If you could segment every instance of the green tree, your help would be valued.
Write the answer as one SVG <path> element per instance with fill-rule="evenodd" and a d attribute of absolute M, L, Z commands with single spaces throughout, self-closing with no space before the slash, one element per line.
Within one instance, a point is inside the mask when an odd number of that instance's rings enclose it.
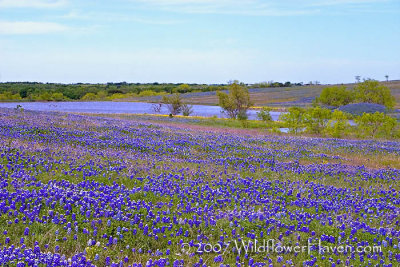
<path fill-rule="evenodd" d="M 107 96 L 107 92 L 103 90 L 102 90 L 98 92 L 97 93 L 96 98 L 101 100 L 106 98 Z"/>
<path fill-rule="evenodd" d="M 365 113 L 364 112 L 362 116 L 358 116 L 354 119 L 357 125 L 359 135 L 363 137 L 373 137 L 371 138 L 380 137 L 392 137 L 394 134 L 394 130 L 397 124 L 396 119 L 389 116 L 381 112 L 376 112 L 372 114 L 370 113 Z"/>
<path fill-rule="evenodd" d="M 186 93 L 191 91 L 191 87 L 187 84 L 182 84 L 180 85 L 176 88 L 173 90 L 179 93 Z"/>
<path fill-rule="evenodd" d="M 51 96 L 51 100 L 56 101 L 60 101 L 64 100 L 64 97 L 63 93 L 53 93 Z"/>
<path fill-rule="evenodd" d="M 348 119 L 345 113 L 339 110 L 335 110 L 332 114 L 331 121 L 330 119 L 325 129 L 326 134 L 335 138 L 339 138 L 343 136 L 346 133 L 350 126 Z"/>
<path fill-rule="evenodd" d="M 170 113 L 170 114 L 175 115 L 179 114 L 181 112 L 183 103 L 181 98 L 179 94 L 175 94 L 169 97 L 167 96 L 163 96 L 162 101 L 162 103 L 166 105 Z"/>
<path fill-rule="evenodd" d="M 325 104 L 325 105 L 337 107 L 351 103 L 354 99 L 353 93 L 349 90 L 347 90 L 345 86 L 335 86 L 331 87 L 327 87 L 323 89 L 319 97 L 316 98 L 316 102 L 319 103 Z"/>
<path fill-rule="evenodd" d="M 332 113 L 329 109 L 327 109 L 319 107 L 313 107 L 315 108 L 310 108 L 305 111 L 304 116 L 304 122 L 307 132 L 318 134 L 321 134 L 326 127 L 328 123 L 329 120 L 331 119 Z"/>
<path fill-rule="evenodd" d="M 302 131 L 303 131 L 304 125 L 304 121 L 305 109 L 298 107 L 290 107 L 287 113 L 283 113 L 281 114 L 279 119 L 283 122 L 284 122 L 290 133 L 294 133 L 296 134 Z"/>
<path fill-rule="evenodd" d="M 257 118 L 262 121 L 267 122 L 272 120 L 272 116 L 271 116 L 270 112 L 272 109 L 268 107 L 263 107 L 257 114 Z"/>
<path fill-rule="evenodd" d="M 10 92 L 5 92 L 2 94 L 0 94 L 0 99 L 1 101 L 16 100 L 20 100 L 22 99 L 19 93 L 15 94 L 13 94 Z"/>
<path fill-rule="evenodd" d="M 28 94 L 28 88 L 22 88 L 19 92 L 21 98 L 27 98 Z"/>
<path fill-rule="evenodd" d="M 139 94 L 139 97 L 142 97 L 155 96 L 157 93 L 152 90 L 143 90 L 145 91 L 141 91 Z"/>
<path fill-rule="evenodd" d="M 389 88 L 381 84 L 375 80 L 366 80 L 363 82 L 358 84 L 354 89 L 355 97 L 357 102 L 375 103 L 383 105 L 390 109 L 394 107 L 395 103 L 395 99 L 391 93 Z"/>
<path fill-rule="evenodd" d="M 97 94 L 91 93 L 87 93 L 80 99 L 86 101 L 91 100 L 95 100 L 97 98 L 96 95 Z"/>
<path fill-rule="evenodd" d="M 51 101 L 52 99 L 52 97 L 51 93 L 46 91 L 47 92 L 42 92 L 44 93 L 40 94 L 37 100 L 46 101 Z"/>
<path fill-rule="evenodd" d="M 229 94 L 223 92 L 217 91 L 217 95 L 219 99 L 219 105 L 229 117 L 235 119 L 240 117 L 241 119 L 245 118 L 247 111 L 252 104 L 248 90 L 243 84 L 239 84 L 236 80 L 229 85 Z"/>

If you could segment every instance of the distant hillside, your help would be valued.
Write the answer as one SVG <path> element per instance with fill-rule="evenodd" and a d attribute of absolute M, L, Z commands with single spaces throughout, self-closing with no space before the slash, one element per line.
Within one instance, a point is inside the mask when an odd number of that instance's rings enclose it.
<path fill-rule="evenodd" d="M 217 90 L 227 90 L 228 84 L 213 85 L 201 84 L 185 84 L 179 83 L 175 84 L 153 83 L 145 84 L 120 82 L 122 83 L 92 84 L 57 84 L 51 83 L 17 82 L 13 83 L 0 83 L 0 101 L 111 101 L 129 101 L 152 102 L 159 102 L 163 95 L 176 92 L 181 94 L 186 103 L 193 104 L 218 105 L 218 99 L 216 95 Z M 274 87 L 256 88 L 249 88 L 251 98 L 255 106 L 287 107 L 294 106 L 310 106 L 315 97 L 319 96 L 323 88 L 335 85 L 305 85 L 293 84 L 289 83 L 275 83 L 271 85 Z M 381 83 L 390 88 L 397 101 L 396 108 L 400 108 L 400 80 Z M 338 85 L 344 85 L 348 88 L 352 88 L 357 84 L 351 83 Z M 248 85 L 251 87 L 257 86 L 255 85 Z M 285 87 L 288 84 L 292 86 Z"/>
<path fill-rule="evenodd" d="M 323 88 L 335 85 L 310 85 L 306 86 L 285 87 L 277 88 L 259 88 L 249 89 L 250 95 L 252 100 L 256 106 L 261 106 L 266 105 L 276 107 L 302 106 L 306 106 L 310 105 L 315 97 L 319 96 Z M 218 99 L 215 92 L 205 92 L 203 93 L 196 93 L 184 95 L 186 101 L 192 104 L 197 104 L 218 105 Z M 397 103 L 396 108 L 400 108 L 400 81 L 381 82 L 383 84 L 391 89 L 392 93 L 395 97 Z M 352 88 L 357 84 L 352 83 L 350 84 L 339 84 L 345 86 L 348 88 Z"/>

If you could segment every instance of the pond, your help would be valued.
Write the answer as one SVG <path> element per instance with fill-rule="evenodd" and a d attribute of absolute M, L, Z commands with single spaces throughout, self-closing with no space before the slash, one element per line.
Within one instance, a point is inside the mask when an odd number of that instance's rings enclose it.
<path fill-rule="evenodd" d="M 47 111 L 72 112 L 85 113 L 93 113 L 134 114 L 169 114 L 168 110 L 164 105 L 162 108 L 160 113 L 155 112 L 153 108 L 154 104 L 142 102 L 122 102 L 100 101 L 98 102 L 14 102 L 0 103 L 0 107 L 7 108 L 16 108 L 19 104 L 24 110 Z M 193 111 L 192 116 L 200 116 L 209 117 L 216 116 L 220 118 L 226 117 L 219 106 L 193 105 Z M 258 111 L 254 110 L 248 110 L 248 119 L 256 120 Z M 277 120 L 281 112 L 270 112 L 273 120 Z"/>

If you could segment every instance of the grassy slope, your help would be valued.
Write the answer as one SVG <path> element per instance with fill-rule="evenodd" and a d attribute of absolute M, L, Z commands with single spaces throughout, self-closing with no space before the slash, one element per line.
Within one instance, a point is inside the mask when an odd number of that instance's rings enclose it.
<path fill-rule="evenodd" d="M 192 130 L 198 132 L 210 132 L 220 134 L 233 134 L 241 136 L 267 136 L 271 135 L 280 136 L 291 136 L 299 139 L 299 135 L 279 132 L 277 128 L 284 127 L 286 126 L 278 121 L 272 121 L 267 123 L 253 120 L 247 120 L 245 126 L 242 121 L 228 119 L 201 117 L 192 117 L 176 116 L 173 118 L 164 115 L 136 114 L 89 114 L 81 113 L 81 115 L 99 117 L 108 117 L 126 120 L 141 121 L 141 122 L 150 123 L 159 127 L 175 127 L 179 129 Z M 383 167 L 400 168 L 400 158 L 390 154 L 381 156 L 372 160 L 368 157 L 364 157 L 359 154 L 349 153 L 342 154 L 347 160 L 343 162 L 339 161 L 339 162 L 351 165 L 363 165 L 375 169 Z M 302 133 L 301 138 L 329 138 L 328 136 L 324 136 Z M 350 136 L 345 137 L 349 140 L 358 140 L 362 141 L 362 139 L 358 139 L 355 135 L 350 134 Z M 325 152 L 330 155 L 334 156 L 336 152 L 332 154 Z M 309 162 L 301 162 L 304 163 L 311 163 Z M 385 141 L 384 139 L 379 141 Z"/>
<path fill-rule="evenodd" d="M 384 227 L 398 230 L 398 225 L 391 225 L 393 219 L 386 219 L 395 212 L 379 209 L 383 203 L 393 201 L 392 210 L 398 207 L 397 196 L 386 196 L 383 190 L 389 187 L 398 190 L 397 180 L 365 179 L 362 175 L 353 177 L 357 183 L 349 183 L 345 175 L 322 176 L 318 173 L 273 172 L 254 163 L 262 151 L 272 151 L 281 161 L 306 160 L 313 163 L 343 162 L 347 164 L 350 159 L 380 160 L 382 155 L 400 161 L 396 153 L 368 153 L 368 147 L 352 150 L 345 146 L 322 146 L 310 144 L 306 147 L 300 146 L 301 139 L 296 139 L 292 142 L 277 142 L 273 139 L 263 140 L 240 139 L 236 136 L 226 135 L 228 146 L 222 146 L 225 140 L 198 129 L 189 131 L 167 125 L 153 132 L 148 124 L 137 126 L 128 124 L 123 120 L 108 121 L 92 120 L 87 117 L 72 118 L 67 116 L 42 117 L 40 121 L 27 113 L 2 114 L 4 125 L 9 119 L 24 126 L 12 125 L 11 129 L 21 135 L 0 136 L 0 142 L 8 153 L 0 160 L 11 180 L 22 171 L 35 173 L 38 180 L 49 185 L 38 187 L 27 185 L 25 190 L 42 189 L 54 193 L 58 190 L 74 190 L 74 197 L 83 197 L 87 194 L 115 192 L 125 200 L 147 203 L 171 203 L 171 207 L 162 205 L 151 209 L 142 208 L 134 210 L 144 224 L 153 225 L 154 214 L 168 210 L 168 219 L 177 214 L 181 219 L 193 219 L 194 212 L 183 212 L 187 204 L 204 209 L 205 204 L 215 203 L 216 214 L 225 214 L 239 207 L 240 211 L 252 214 L 277 207 L 293 214 L 307 214 L 305 222 L 318 238 L 324 235 L 339 236 L 339 226 L 346 223 L 346 235 L 349 240 L 350 226 L 353 220 L 374 228 Z M 79 227 L 70 234 L 64 225 L 51 223 L 45 224 L 34 222 L 30 227 L 31 234 L 25 237 L 25 244 L 31 248 L 37 239 L 43 252 L 53 252 L 56 245 L 60 245 L 60 253 L 69 256 L 85 250 L 88 239 L 95 238 L 102 245 L 89 248 L 87 257 L 92 259 L 97 253 L 101 256 L 97 266 L 104 266 L 105 257 L 109 255 L 115 262 L 129 254 L 130 264 L 134 261 L 144 264 L 151 256 L 152 260 L 159 258 L 148 253 L 134 253 L 127 247 L 160 250 L 164 253 L 167 248 L 171 249 L 171 259 L 184 258 L 187 267 L 199 260 L 199 255 L 192 257 L 181 252 L 178 241 L 187 242 L 201 235 L 207 238 L 203 242 L 215 244 L 222 234 L 228 242 L 233 228 L 245 241 L 249 232 L 259 237 L 264 230 L 266 239 L 281 239 L 285 242 L 299 242 L 304 246 L 311 234 L 299 231 L 288 231 L 283 227 L 275 227 L 275 220 L 287 225 L 297 225 L 301 220 L 276 211 L 271 216 L 274 224 L 267 224 L 264 220 L 242 218 L 238 219 L 240 226 L 231 226 L 228 220 L 221 217 L 211 226 L 190 227 L 186 224 L 172 224 L 171 230 L 166 230 L 165 239 L 160 232 L 159 239 L 142 234 L 138 225 L 110 218 L 91 216 L 90 221 L 102 219 L 96 226 L 99 232 L 96 238 L 82 231 L 87 228 L 93 234 L 93 228 L 85 216 L 80 214 L 80 202 L 74 200 L 71 212 L 78 214 L 76 222 Z M 185 136 L 202 137 L 186 143 L 187 147 L 181 147 L 187 154 L 178 149 L 171 157 L 160 158 L 150 150 L 135 150 L 121 142 L 112 143 L 114 138 L 123 142 L 135 139 L 154 144 L 163 139 L 167 142 L 184 140 Z M 361 208 L 373 204 L 381 215 L 376 215 L 375 208 L 370 213 L 348 210 L 342 207 L 336 212 L 320 208 L 317 212 L 314 205 L 297 205 L 295 196 L 323 207 L 327 203 L 337 204 L 345 200 L 360 203 Z M 16 216 L 23 217 L 22 213 L 14 215 L 3 214 L 0 229 L 7 226 L 8 234 L 3 234 L 1 242 L 8 236 L 12 237 L 9 245 L 18 246 L 26 225 L 22 223 L 7 223 Z M 228 162 L 225 168 L 213 162 L 209 164 L 188 162 L 187 157 L 205 159 L 218 156 L 219 160 L 234 156 L 250 160 L 255 166 L 243 165 L 239 170 L 234 162 Z M 232 205 L 226 202 L 220 204 L 216 201 L 223 199 L 218 195 L 233 189 L 217 180 L 226 181 L 242 176 L 242 184 L 235 185 L 236 195 L 232 195 Z M 101 184 L 101 189 L 88 187 L 75 189 L 77 183 L 82 183 L 84 170 L 100 172 L 86 178 Z M 374 237 L 381 242 L 386 236 L 369 234 L 361 229 L 354 234 L 357 239 L 350 244 L 365 240 L 371 244 L 375 244 Z M 169 185 L 172 190 L 181 188 L 182 194 L 163 195 L 150 189 L 162 190 L 156 180 L 151 178 L 158 178 Z M 43 204 L 41 216 L 49 214 L 50 209 L 65 214 L 61 201 L 53 201 L 52 196 L 46 195 L 55 208 Z M 107 238 L 100 238 L 104 233 L 115 238 L 119 227 L 128 229 L 113 246 L 106 246 Z M 293 259 L 296 267 L 310 256 L 302 252 L 296 257 L 290 253 L 282 256 L 286 259 Z M 318 266 L 328 266 L 328 258 L 346 260 L 347 255 L 328 255 L 325 261 L 318 255 Z M 205 253 L 202 257 L 209 266 L 220 266 L 214 263 L 216 253 Z M 128 213 L 126 205 L 117 207 L 105 202 L 103 210 L 118 209 Z M 27 155 L 36 155 L 43 164 L 33 167 Z M 250 257 L 263 262 L 271 255 L 250 253 Z M 236 254 L 227 252 L 224 256 L 225 263 L 234 263 Z M 117 185 L 123 185 L 129 189 L 144 189 L 124 195 Z M 52 181 L 67 181 L 74 184 L 74 189 L 60 184 L 48 183 Z M 293 186 L 291 196 L 281 189 L 283 183 Z M 187 236 L 169 236 L 177 232 L 179 227 L 188 232 Z M 212 202 L 198 199 L 208 197 L 208 187 L 212 188 Z M 326 153 L 347 157 L 335 159 L 324 157 Z M 283 266 L 276 263 L 278 254 L 272 252 L 274 266 Z M 103 176 L 98 164 L 106 166 L 107 173 Z M 350 191 L 335 195 L 335 190 L 341 190 L 348 187 Z M 253 204 L 249 199 L 266 201 L 261 204 Z M 183 193 L 185 197 L 185 207 L 179 205 Z M 387 252 L 392 249 L 391 245 L 383 249 L 387 261 Z M 24 151 L 23 157 L 17 158 L 15 151 Z M 168 223 L 158 223 L 157 228 L 168 227 Z M 343 215 L 350 216 L 345 222 L 339 220 Z M 125 166 L 121 171 L 115 171 L 115 166 Z M 267 182 L 273 182 L 274 187 L 263 186 Z M 386 166 L 386 162 L 379 162 L 378 168 Z M 148 156 L 145 161 L 134 155 Z M 71 215 L 65 215 L 66 221 L 72 221 Z M 138 229 L 138 234 L 132 235 L 132 228 Z M 138 179 L 128 179 L 133 172 Z M 60 133 L 64 134 L 64 140 L 57 139 Z M 327 224 L 327 218 L 332 219 L 334 224 Z M 95 147 L 91 141 L 105 146 Z M 202 187 L 203 179 L 207 184 L 207 189 Z M 91 211 L 95 210 L 95 205 L 88 205 Z M 356 261 L 352 264 L 358 267 L 362 263 Z M 96 197 L 84 197 L 92 202 Z M 172 240 L 172 246 L 167 245 L 167 240 Z M 162 137 L 151 142 L 156 135 Z M 49 249 L 44 249 L 44 244 L 49 244 Z M 14 190 L 10 181 L 9 191 Z M 260 190 L 263 198 L 257 198 Z M 371 260 L 374 266 L 378 260 Z M 76 233 L 77 241 L 72 238 Z M 33 128 L 37 131 L 25 131 Z M 242 256 L 243 262 L 249 262 Z M 110 219 L 110 226 L 105 225 Z"/>

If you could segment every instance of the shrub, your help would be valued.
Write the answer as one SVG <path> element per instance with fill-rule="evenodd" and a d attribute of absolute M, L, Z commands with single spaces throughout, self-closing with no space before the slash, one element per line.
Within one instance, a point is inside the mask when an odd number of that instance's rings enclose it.
<path fill-rule="evenodd" d="M 257 118 L 265 122 L 271 121 L 272 119 L 272 115 L 271 117 L 270 111 L 272 110 L 271 108 L 263 107 L 260 112 L 257 113 Z"/>
<path fill-rule="evenodd" d="M 289 130 L 290 133 L 294 133 L 296 134 L 302 131 L 303 131 L 304 125 L 304 119 L 305 109 L 298 107 L 290 107 L 287 113 L 282 113 L 280 117 L 280 119 L 285 125 Z"/>
<path fill-rule="evenodd" d="M 51 101 L 52 99 L 52 94 L 48 92 L 45 92 L 43 93 L 38 96 L 37 95 L 35 100 L 46 101 Z"/>
<path fill-rule="evenodd" d="M 336 107 L 337 107 L 351 103 L 354 99 L 353 93 L 350 91 L 345 88 L 347 87 L 341 86 L 334 86 L 332 87 L 327 87 L 323 89 L 320 95 L 316 100 L 317 103 L 321 103 L 325 105 Z"/>
<path fill-rule="evenodd" d="M 187 84 L 182 84 L 180 85 L 172 91 L 179 93 L 186 93 L 191 91 L 191 87 Z"/>
<path fill-rule="evenodd" d="M 361 116 L 357 116 L 355 119 L 357 126 L 359 135 L 363 137 L 392 137 L 394 134 L 394 130 L 397 124 L 396 119 L 389 116 L 381 112 L 377 112 L 372 114 L 370 113 L 365 113 Z"/>
<path fill-rule="evenodd" d="M 99 99 L 105 99 L 107 96 L 107 92 L 103 90 L 98 92 L 97 91 L 97 95 L 96 98 Z"/>
<path fill-rule="evenodd" d="M 175 94 L 169 97 L 165 96 L 163 96 L 162 101 L 162 103 L 166 105 L 170 113 L 170 114 L 175 115 L 179 114 L 181 112 L 183 103 L 182 104 L 182 99 L 181 99 L 179 94 Z"/>
<path fill-rule="evenodd" d="M 319 107 L 313 107 L 315 108 L 311 108 L 307 109 L 304 115 L 304 122 L 307 132 L 318 134 L 322 133 L 324 129 L 325 129 L 327 125 L 329 120 L 331 119 L 332 113 L 329 109 L 327 109 Z"/>
<path fill-rule="evenodd" d="M 339 138 L 343 136 L 346 133 L 350 126 L 348 119 L 345 113 L 339 110 L 334 110 L 331 117 L 325 129 L 326 134 L 335 138 Z"/>
<path fill-rule="evenodd" d="M 395 98 L 393 97 L 389 88 L 375 80 L 367 80 L 358 84 L 354 89 L 355 97 L 357 102 L 375 103 L 383 105 L 390 109 L 394 107 L 395 103 Z"/>
<path fill-rule="evenodd" d="M 131 97 L 135 94 L 126 94 L 120 93 L 117 93 L 113 94 L 105 99 L 110 100 L 122 99 Z"/>
<path fill-rule="evenodd" d="M 82 100 L 86 100 L 84 101 L 90 100 L 94 100 L 98 97 L 95 96 L 97 95 L 93 93 L 87 93 L 80 99 Z"/>
<path fill-rule="evenodd" d="M 237 116 L 237 118 L 240 122 L 243 128 L 249 128 L 249 123 L 247 119 L 248 119 L 248 117 L 247 110 L 240 110 Z"/>
<path fill-rule="evenodd" d="M 20 100 L 22 99 L 19 93 L 15 94 L 13 94 L 10 92 L 5 92 L 1 94 L 0 95 L 0 101 L 11 100 Z"/>
<path fill-rule="evenodd" d="M 138 96 L 140 97 L 144 97 L 153 96 L 157 95 L 157 93 L 151 90 L 143 90 L 145 91 L 141 91 Z"/>
<path fill-rule="evenodd" d="M 238 113 L 237 118 L 237 119 L 243 121 L 248 119 L 248 117 L 247 110 L 242 110 Z"/>
<path fill-rule="evenodd" d="M 51 100 L 56 101 L 60 101 L 64 100 L 64 96 L 63 93 L 53 93 L 51 97 Z"/>

